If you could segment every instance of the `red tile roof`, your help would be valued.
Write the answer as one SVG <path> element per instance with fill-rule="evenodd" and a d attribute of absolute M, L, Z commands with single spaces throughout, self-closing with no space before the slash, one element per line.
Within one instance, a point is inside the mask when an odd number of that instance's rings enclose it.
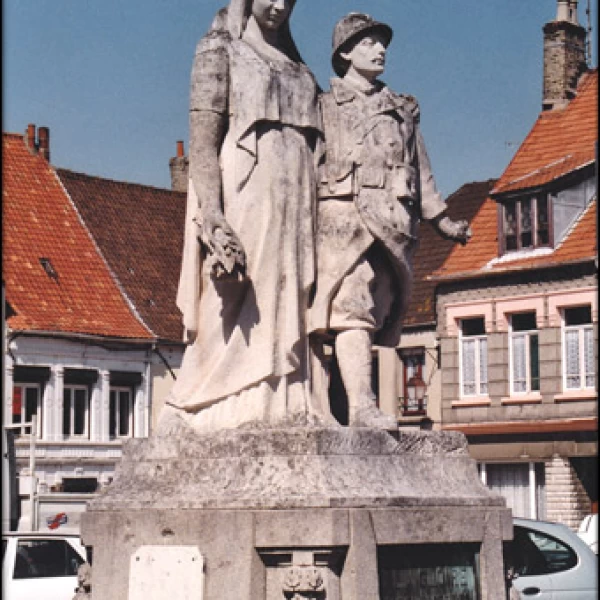
<path fill-rule="evenodd" d="M 562 176 L 590 164 L 595 158 L 595 148 L 597 137 L 597 89 L 598 71 L 594 70 L 586 75 L 580 84 L 576 98 L 566 107 L 542 113 L 532 129 L 492 191 L 493 196 L 546 184 Z M 512 261 L 507 254 L 502 261 L 490 264 L 493 259 L 498 257 L 498 223 L 496 202 L 489 197 L 483 204 L 471 223 L 473 237 L 466 246 L 455 246 L 445 262 L 433 275 L 433 279 L 480 276 L 490 273 L 556 266 L 560 264 L 592 260 L 597 256 L 596 231 L 596 200 L 592 201 L 560 245 L 551 254 L 524 257 L 516 255 Z"/>
<path fill-rule="evenodd" d="M 409 327 L 433 323 L 436 319 L 434 299 L 436 283 L 430 280 L 429 276 L 435 271 L 440 268 L 457 243 L 441 238 L 430 223 L 423 222 L 420 227 L 420 241 L 419 248 L 415 254 L 413 264 L 413 287 L 410 305 L 404 320 L 404 325 Z M 464 219 L 471 223 L 496 181 L 492 179 L 487 181 L 467 183 L 449 197 L 446 202 L 448 206 L 447 215 L 454 220 Z"/>
<path fill-rule="evenodd" d="M 28 151 L 22 135 L 3 133 L 3 276 L 6 288 L 6 300 L 15 313 L 6 320 L 11 329 L 21 331 L 41 331 L 65 334 L 74 333 L 133 339 L 152 339 L 151 333 L 136 317 L 122 294 L 57 178 L 55 172 L 45 159 Z M 47 258 L 57 277 L 50 277 L 39 260 Z"/>
<path fill-rule="evenodd" d="M 126 294 L 144 321 L 160 339 L 181 342 L 183 337 L 182 317 L 175 304 L 181 261 L 186 200 L 185 193 L 136 184 L 114 181 L 57 168 L 58 176 L 94 238 L 101 252 Z"/>
<path fill-rule="evenodd" d="M 542 112 L 537 121 L 493 190 L 492 195 L 501 194 L 511 191 L 530 188 L 548 183 L 595 160 L 595 146 L 597 139 L 598 116 L 598 72 L 596 68 L 584 75 L 578 87 L 578 94 L 565 108 Z"/>

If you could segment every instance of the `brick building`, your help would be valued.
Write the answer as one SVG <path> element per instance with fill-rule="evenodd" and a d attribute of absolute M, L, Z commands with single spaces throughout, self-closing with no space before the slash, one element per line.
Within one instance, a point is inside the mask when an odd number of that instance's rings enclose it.
<path fill-rule="evenodd" d="M 483 480 L 506 497 L 516 515 L 559 521 L 575 528 L 585 514 L 597 510 L 597 344 L 598 334 L 597 285 L 597 69 L 581 75 L 576 90 L 570 87 L 573 78 L 563 78 L 563 93 L 553 92 L 560 102 L 549 103 L 545 87 L 543 112 L 471 223 L 473 238 L 466 247 L 455 247 L 443 265 L 433 275 L 437 285 L 437 327 L 442 353 L 442 428 L 466 433 L 473 456 L 478 460 Z M 572 30 L 579 26 L 572 21 L 557 21 L 543 31 Z"/>
<path fill-rule="evenodd" d="M 404 320 L 402 337 L 397 348 L 377 348 L 375 354 L 376 379 L 374 383 L 381 408 L 391 414 L 397 415 L 400 427 L 419 427 L 439 429 L 442 421 L 441 396 L 440 348 L 436 328 L 435 291 L 436 284 L 429 277 L 436 269 L 440 268 L 456 244 L 439 236 L 430 223 L 424 222 L 420 224 L 419 245 L 413 261 L 413 286 L 410 303 Z M 488 197 L 496 180 L 466 183 L 447 199 L 447 214 L 454 220 L 466 219 L 470 223 Z"/>
<path fill-rule="evenodd" d="M 111 481 L 124 439 L 149 435 L 154 408 L 167 393 L 182 355 L 180 318 L 174 302 L 181 249 L 186 194 L 96 178 L 54 169 L 50 163 L 49 129 L 29 125 L 26 135 L 3 133 L 3 278 L 5 298 L 4 392 L 2 406 L 3 424 L 16 435 L 15 448 L 21 528 L 38 527 L 43 530 L 58 514 L 61 527 L 77 530 L 80 514 L 91 494 Z M 31 460 L 31 424 L 35 419 L 35 451 Z"/>

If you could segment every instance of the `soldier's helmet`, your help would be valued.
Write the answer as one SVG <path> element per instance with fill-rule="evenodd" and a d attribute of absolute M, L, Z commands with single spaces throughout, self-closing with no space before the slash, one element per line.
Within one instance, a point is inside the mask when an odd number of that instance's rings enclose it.
<path fill-rule="evenodd" d="M 355 12 L 351 12 L 337 23 L 334 29 L 333 36 L 333 43 L 332 62 L 333 68 L 337 75 L 343 77 L 348 69 L 348 63 L 339 55 L 345 48 L 350 46 L 353 40 L 366 32 L 378 32 L 384 37 L 386 48 L 392 39 L 393 32 L 391 28 L 386 24 L 376 21 L 367 14 Z"/>

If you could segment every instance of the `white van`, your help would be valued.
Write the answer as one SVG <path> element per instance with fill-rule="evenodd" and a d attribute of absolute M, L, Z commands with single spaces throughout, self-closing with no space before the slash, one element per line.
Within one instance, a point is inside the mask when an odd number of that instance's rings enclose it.
<path fill-rule="evenodd" d="M 78 583 L 77 572 L 80 565 L 86 561 L 86 550 L 77 535 L 44 533 L 9 532 L 2 535 L 3 553 L 2 576 L 3 600 L 31 600 L 37 598 L 47 600 L 72 600 Z"/>

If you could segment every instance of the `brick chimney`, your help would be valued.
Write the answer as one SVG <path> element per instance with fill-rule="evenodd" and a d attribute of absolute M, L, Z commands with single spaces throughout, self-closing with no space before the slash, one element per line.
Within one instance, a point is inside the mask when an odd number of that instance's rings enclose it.
<path fill-rule="evenodd" d="M 36 137 L 36 128 L 35 124 L 28 124 L 27 131 L 27 145 L 32 152 L 37 152 Z"/>
<path fill-rule="evenodd" d="M 50 162 L 50 133 L 48 127 L 41 127 L 37 128 L 37 141 L 36 138 L 36 124 L 28 124 L 26 135 L 26 144 L 32 153 L 39 153 L 46 161 Z"/>
<path fill-rule="evenodd" d="M 170 159 L 169 164 L 171 176 L 171 189 L 174 191 L 187 192 L 188 184 L 188 171 L 189 161 L 184 152 L 184 141 L 177 141 L 177 151 L 176 156 Z"/>
<path fill-rule="evenodd" d="M 39 127 L 38 132 L 38 152 L 46 161 L 50 162 L 50 133 L 48 127 Z"/>
<path fill-rule="evenodd" d="M 565 106 L 575 96 L 578 81 L 581 75 L 587 70 L 586 57 L 586 30 L 578 23 L 577 12 L 578 0 L 557 0 L 557 12 L 556 19 L 543 26 L 544 44 L 543 110 L 550 110 Z"/>

